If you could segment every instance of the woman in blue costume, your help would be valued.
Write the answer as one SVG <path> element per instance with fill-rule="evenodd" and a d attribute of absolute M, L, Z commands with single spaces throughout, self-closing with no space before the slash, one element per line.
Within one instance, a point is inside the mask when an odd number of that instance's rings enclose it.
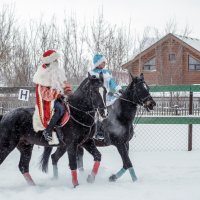
<path fill-rule="evenodd" d="M 112 75 L 111 71 L 107 69 L 105 69 L 106 63 L 106 59 L 104 55 L 100 54 L 96 54 L 93 59 L 94 69 L 93 68 L 90 72 L 91 75 L 95 75 L 98 77 L 101 72 L 103 73 L 104 81 L 104 86 L 105 86 L 107 90 L 106 100 L 106 104 L 109 108 L 114 103 L 117 98 L 118 95 L 122 93 L 122 89 L 121 86 L 119 86 L 113 78 Z M 95 137 L 98 139 L 104 139 L 104 135 L 103 132 L 100 127 L 100 123 L 97 123 L 97 133 Z M 117 95 L 112 95 L 114 94 L 119 94 Z"/>

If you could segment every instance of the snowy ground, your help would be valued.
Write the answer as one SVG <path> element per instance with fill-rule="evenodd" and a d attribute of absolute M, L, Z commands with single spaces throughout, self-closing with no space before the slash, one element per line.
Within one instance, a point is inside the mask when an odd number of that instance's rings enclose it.
<path fill-rule="evenodd" d="M 70 171 L 68 167 L 68 160 L 66 155 L 59 161 L 60 177 L 58 181 L 51 181 L 51 165 L 49 165 L 50 171 L 47 175 L 42 173 L 38 168 L 38 161 L 43 149 L 36 146 L 34 150 L 30 168 L 30 171 L 37 185 L 36 187 L 27 186 L 25 181 L 18 170 L 18 166 L 19 154 L 17 150 L 13 151 L 0 167 L 0 200 L 62 200 L 66 199 L 71 200 L 106 200 L 110 199 L 119 200 L 175 200 L 200 200 L 200 192 L 199 188 L 200 184 L 200 150 L 190 152 L 184 151 L 174 152 L 176 151 L 166 152 L 134 152 L 130 152 L 131 157 L 138 177 L 138 181 L 134 183 L 132 182 L 128 172 L 123 176 L 117 182 L 113 183 L 108 182 L 108 177 L 121 168 L 121 160 L 116 150 L 112 147 L 99 149 L 101 150 L 103 157 L 101 167 L 95 183 L 92 185 L 86 182 L 86 178 L 92 166 L 93 162 L 91 156 L 86 153 L 84 161 L 85 161 L 85 172 L 81 174 L 79 172 L 79 181 L 80 185 L 75 189 L 72 187 L 71 180 Z"/>

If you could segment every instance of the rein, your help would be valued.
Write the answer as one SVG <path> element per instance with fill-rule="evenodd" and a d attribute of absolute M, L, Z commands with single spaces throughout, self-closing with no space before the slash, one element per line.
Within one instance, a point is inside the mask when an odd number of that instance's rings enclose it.
<path fill-rule="evenodd" d="M 67 105 L 71 108 L 72 108 L 78 111 L 90 116 L 93 120 L 93 123 L 90 125 L 88 125 L 79 121 L 80 120 L 75 119 L 75 116 L 74 118 L 70 111 L 69 109 L 69 112 L 70 118 L 72 118 L 72 120 L 73 120 L 77 123 L 85 127 L 89 128 L 93 126 L 95 122 L 95 117 L 94 117 L 89 113 L 96 113 L 96 109 L 89 111 L 84 111 L 76 107 L 71 104 L 70 104 L 68 100 L 64 100 L 64 103 L 67 107 Z"/>
<path fill-rule="evenodd" d="M 146 83 L 143 81 L 141 81 L 139 82 L 136 84 L 135 83 L 134 89 L 135 95 L 138 101 L 138 103 L 134 101 L 132 101 L 128 99 L 126 99 L 122 97 L 118 94 L 113 95 L 117 97 L 117 98 L 122 100 L 133 104 L 134 105 L 140 104 L 140 109 L 142 105 L 143 107 L 144 103 L 143 102 L 151 96 L 149 95 L 146 97 L 142 99 L 138 97 L 136 90 L 137 88 L 137 84 L 142 83 L 140 82 Z M 144 109 L 139 117 L 137 116 L 138 117 L 137 121 L 135 121 L 133 128 L 134 130 L 136 127 L 136 126 L 138 123 L 144 112 Z"/>
<path fill-rule="evenodd" d="M 77 123 L 85 127 L 90 128 L 89 134 L 90 134 L 91 128 L 95 123 L 95 117 L 92 116 L 91 113 L 95 113 L 99 110 L 96 108 L 95 109 L 93 98 L 92 100 L 91 93 L 92 91 L 90 87 L 89 92 L 89 96 L 92 103 L 93 110 L 88 111 L 84 111 L 76 107 L 69 103 L 68 99 L 66 98 L 65 97 L 64 103 L 68 105 L 70 105 L 68 106 L 78 111 L 90 116 L 93 120 L 93 122 L 89 125 L 86 124 L 81 122 L 74 117 L 71 113 L 69 113 L 71 118 Z"/>
<path fill-rule="evenodd" d="M 122 100 L 126 101 L 135 105 L 136 104 L 137 105 L 138 104 L 143 105 L 144 103 L 143 102 L 151 96 L 149 95 L 146 97 L 142 99 L 138 97 L 136 90 L 138 84 L 142 82 L 145 83 L 144 81 L 142 81 L 138 82 L 136 85 L 135 83 L 134 89 L 135 95 L 139 103 L 138 103 L 134 101 L 132 101 L 128 99 L 123 98 L 119 95 L 117 93 L 117 96 L 115 96 Z"/>

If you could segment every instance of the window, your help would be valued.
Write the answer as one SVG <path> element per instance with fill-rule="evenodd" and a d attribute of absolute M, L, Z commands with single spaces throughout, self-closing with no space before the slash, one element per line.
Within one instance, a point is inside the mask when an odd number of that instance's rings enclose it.
<path fill-rule="evenodd" d="M 155 57 L 149 60 L 149 61 L 144 64 L 143 69 L 143 70 L 148 71 L 155 71 L 156 69 L 155 61 L 156 63 Z"/>
<path fill-rule="evenodd" d="M 192 57 L 190 55 L 188 61 L 189 71 L 200 71 L 200 61 L 196 59 L 195 59 Z"/>
<path fill-rule="evenodd" d="M 176 57 L 175 54 L 169 54 L 169 61 L 173 63 L 176 61 Z"/>

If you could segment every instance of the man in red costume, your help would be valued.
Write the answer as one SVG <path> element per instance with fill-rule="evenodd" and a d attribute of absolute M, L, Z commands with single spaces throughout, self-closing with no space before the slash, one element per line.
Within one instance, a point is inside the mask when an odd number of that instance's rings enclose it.
<path fill-rule="evenodd" d="M 41 59 L 43 64 L 39 66 L 33 78 L 33 81 L 36 85 L 36 103 L 35 110 L 33 118 L 33 127 L 36 132 L 43 130 L 43 135 L 47 141 L 52 141 L 52 133 L 54 128 L 58 122 L 63 116 L 65 112 L 65 107 L 61 100 L 62 95 L 71 93 L 72 89 L 70 84 L 67 84 L 64 70 L 59 66 L 58 60 L 60 56 L 55 50 L 48 50 L 44 52 Z"/>

